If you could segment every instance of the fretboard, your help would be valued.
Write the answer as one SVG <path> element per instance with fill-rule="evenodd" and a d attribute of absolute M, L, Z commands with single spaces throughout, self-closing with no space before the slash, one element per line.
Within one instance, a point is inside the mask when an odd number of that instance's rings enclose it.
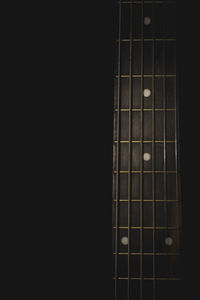
<path fill-rule="evenodd" d="M 180 193 L 178 111 L 179 113 L 177 85 L 176 46 L 176 6 L 175 1 L 118 1 L 117 10 L 117 17 L 118 21 L 115 40 L 116 49 L 115 58 L 115 85 L 114 108 L 113 161 L 113 300 L 157 300 L 178 299 L 179 287 L 181 279 L 180 268 L 180 246 L 181 214 Z"/>

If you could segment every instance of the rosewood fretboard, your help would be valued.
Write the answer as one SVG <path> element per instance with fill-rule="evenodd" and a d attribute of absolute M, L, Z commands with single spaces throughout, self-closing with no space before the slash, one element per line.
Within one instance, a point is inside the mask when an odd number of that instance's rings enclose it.
<path fill-rule="evenodd" d="M 113 300 L 157 300 L 178 299 L 181 278 L 180 265 L 180 229 L 181 224 L 179 162 L 178 115 L 177 73 L 176 60 L 176 1 L 119 1 L 117 5 L 117 34 L 115 40 L 116 47 L 115 60 L 114 130 L 113 153 Z"/>

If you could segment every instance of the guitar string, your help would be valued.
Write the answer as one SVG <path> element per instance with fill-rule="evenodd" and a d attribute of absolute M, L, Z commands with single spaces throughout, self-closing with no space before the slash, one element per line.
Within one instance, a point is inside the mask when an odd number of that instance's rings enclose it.
<path fill-rule="evenodd" d="M 130 75 L 129 82 L 129 143 L 128 154 L 129 158 L 128 163 L 128 171 L 129 169 L 128 178 L 128 263 L 128 284 L 127 289 L 128 287 L 127 296 L 128 300 L 130 300 L 130 251 L 131 239 L 130 235 L 131 219 L 131 198 L 132 190 L 131 185 L 132 175 L 131 171 L 132 161 L 132 141 L 131 143 L 132 137 L 132 129 L 131 131 L 132 125 L 132 110 L 131 112 L 132 106 L 132 33 L 133 5 L 134 4 L 130 3 L 130 51 L 130 60 L 129 71 Z"/>
<path fill-rule="evenodd" d="M 167 200 L 167 180 L 166 169 L 167 165 L 166 146 L 166 44 L 164 39 L 162 48 L 163 52 L 163 75 L 164 73 L 163 80 L 163 105 L 164 109 L 163 124 L 163 128 L 164 142 L 163 146 L 164 146 L 163 150 L 164 164 L 164 225 L 166 229 L 165 230 L 164 236 L 165 240 L 168 236 L 168 224 L 167 219 L 168 215 Z M 163 20 L 162 33 L 163 37 L 165 35 L 166 23 L 165 6 L 165 2 L 163 2 L 162 5 L 162 18 Z M 168 268 L 168 258 L 166 255 L 166 258 L 164 262 L 164 268 L 166 272 Z M 167 273 L 167 277 L 169 277 L 168 271 Z M 168 253 L 168 249 L 165 250 L 167 250 L 166 252 Z M 166 244 L 165 243 L 165 248 L 166 246 Z M 166 243 L 166 240 L 164 242 Z"/>
<path fill-rule="evenodd" d="M 176 234 L 180 240 L 180 225 L 181 227 L 180 221 L 181 223 L 180 209 L 180 184 L 179 165 L 180 155 L 178 147 L 178 141 L 179 123 L 179 111 L 177 111 L 177 106 L 179 106 L 178 100 L 179 102 L 179 95 L 176 93 L 178 92 L 177 85 L 177 65 L 175 65 L 175 76 L 176 74 L 175 81 L 175 110 L 176 108 L 175 115 L 175 167 L 177 172 L 176 175 L 176 199 L 178 202 L 176 203 L 177 215 L 177 221 L 176 225 L 179 227 L 178 234 Z M 175 58 L 177 55 L 177 49 L 175 46 L 175 52 L 176 50 Z M 177 244 L 179 244 L 179 240 L 178 239 Z M 177 59 L 176 57 L 176 61 L 177 63 Z M 177 14 L 177 9 L 176 12 Z"/>
<path fill-rule="evenodd" d="M 156 169 L 155 168 L 155 133 L 154 129 L 155 125 L 155 60 L 154 62 L 155 56 L 154 58 L 155 52 L 155 28 L 154 11 L 155 7 L 154 5 L 154 1 L 152 1 L 152 75 L 153 73 L 152 80 L 152 165 L 153 171 Z M 152 206 L 152 213 L 153 233 L 153 262 L 152 260 L 153 266 L 152 270 L 153 276 L 153 283 L 152 281 L 153 287 L 152 286 L 153 291 L 152 293 L 153 299 L 154 300 L 155 300 L 155 258 L 156 260 L 155 253 L 155 176 L 154 172 L 153 172 L 152 175 L 152 201 L 153 199 Z"/>
<path fill-rule="evenodd" d="M 115 217 L 115 221 L 116 225 L 115 234 L 115 296 L 114 294 L 115 300 L 117 300 L 118 282 L 118 223 L 119 205 L 119 201 L 120 187 L 119 183 L 120 179 L 119 169 L 120 149 L 120 103 L 121 99 L 120 94 L 121 93 L 120 86 L 121 80 L 120 76 L 121 72 L 121 40 L 121 0 L 119 2 L 118 10 L 119 12 L 119 16 L 118 23 L 119 21 L 118 34 L 119 38 L 118 49 L 118 92 L 117 90 L 118 96 L 118 100 L 117 107 L 118 105 L 117 120 L 117 152 L 116 156 L 117 160 L 117 164 L 116 185 L 116 196 Z"/>
<path fill-rule="evenodd" d="M 141 140 L 141 145 L 140 166 L 141 170 L 140 177 L 140 201 L 141 199 L 140 206 L 140 228 L 141 226 L 140 233 L 140 254 L 141 252 L 140 259 L 140 300 L 144 299 L 143 298 L 143 254 L 142 256 L 143 250 L 143 172 L 142 174 L 143 168 L 143 96 L 144 76 L 144 37 L 143 30 L 144 10 L 144 0 L 142 0 L 141 15 L 141 122 L 140 126 L 141 126 L 140 130 Z"/>

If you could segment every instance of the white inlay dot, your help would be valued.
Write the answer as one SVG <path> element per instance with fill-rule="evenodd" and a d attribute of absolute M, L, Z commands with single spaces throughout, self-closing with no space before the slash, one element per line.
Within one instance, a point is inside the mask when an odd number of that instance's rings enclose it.
<path fill-rule="evenodd" d="M 151 22 L 151 18 L 149 17 L 145 17 L 144 19 L 144 23 L 145 25 L 149 25 Z"/>
<path fill-rule="evenodd" d="M 128 237 L 122 237 L 121 242 L 123 245 L 128 245 Z"/>
<path fill-rule="evenodd" d="M 143 157 L 144 161 L 148 161 L 152 158 L 151 157 L 150 153 L 144 153 Z"/>
<path fill-rule="evenodd" d="M 143 93 L 144 97 L 149 97 L 151 95 L 151 91 L 148 89 L 144 89 Z"/>
<path fill-rule="evenodd" d="M 171 237 L 167 237 L 166 239 L 165 237 L 165 243 L 167 246 L 171 246 L 173 243 L 173 239 Z"/>

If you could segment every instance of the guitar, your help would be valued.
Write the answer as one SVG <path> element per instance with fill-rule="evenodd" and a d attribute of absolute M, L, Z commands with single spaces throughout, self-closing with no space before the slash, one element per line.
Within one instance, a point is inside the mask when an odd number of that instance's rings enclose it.
<path fill-rule="evenodd" d="M 118 21 L 115 40 L 115 80 L 114 113 L 113 156 L 113 294 L 113 300 L 157 300 L 178 299 L 181 280 L 181 253 L 180 249 L 181 229 L 181 208 L 179 154 L 179 104 L 177 84 L 178 71 L 176 64 L 176 1 L 124 1 L 120 0 L 117 4 L 116 13 Z"/>

